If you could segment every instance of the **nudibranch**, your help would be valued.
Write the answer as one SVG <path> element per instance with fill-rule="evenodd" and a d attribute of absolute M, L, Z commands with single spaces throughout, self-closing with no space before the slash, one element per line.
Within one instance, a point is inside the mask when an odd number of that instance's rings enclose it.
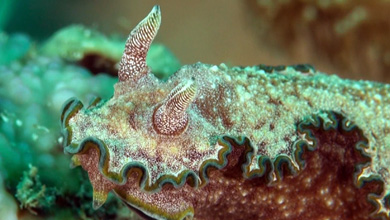
<path fill-rule="evenodd" d="M 149 47 L 157 33 L 161 22 L 160 8 L 156 5 L 146 18 L 137 25 L 128 38 L 119 68 L 119 81 L 115 86 L 115 92 L 110 100 L 93 99 L 87 108 L 77 99 L 71 99 L 64 104 L 61 120 L 64 137 L 64 151 L 72 155 L 72 166 L 82 166 L 88 173 L 93 189 L 93 207 L 96 209 L 103 205 L 109 192 L 113 192 L 131 208 L 147 218 L 164 219 L 363 219 L 389 219 L 390 205 L 390 85 L 365 81 L 353 81 L 321 73 L 308 65 L 284 66 L 257 66 L 228 68 L 225 64 L 211 65 L 199 63 L 184 66 L 166 81 L 158 80 L 147 66 L 145 59 Z"/>

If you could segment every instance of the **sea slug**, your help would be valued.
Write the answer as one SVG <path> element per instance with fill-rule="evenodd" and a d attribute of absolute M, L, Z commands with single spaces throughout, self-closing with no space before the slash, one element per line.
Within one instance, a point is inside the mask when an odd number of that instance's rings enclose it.
<path fill-rule="evenodd" d="M 156 35 L 161 22 L 160 6 L 155 6 L 146 18 L 135 27 L 127 40 L 118 75 L 119 79 L 113 97 L 108 100 L 95 99 L 86 107 L 75 97 L 64 104 L 61 120 L 65 152 L 71 154 L 73 166 L 81 165 L 88 173 L 93 189 L 93 207 L 98 208 L 103 204 L 111 190 L 130 207 L 145 217 L 160 219 L 371 219 L 378 217 L 389 220 L 390 200 L 389 172 L 390 152 L 390 85 L 365 81 L 353 81 L 321 73 L 308 65 L 284 66 L 257 66 L 228 68 L 225 64 L 211 65 L 199 63 L 184 66 L 166 81 L 157 79 L 152 73 L 145 60 L 150 45 Z"/>

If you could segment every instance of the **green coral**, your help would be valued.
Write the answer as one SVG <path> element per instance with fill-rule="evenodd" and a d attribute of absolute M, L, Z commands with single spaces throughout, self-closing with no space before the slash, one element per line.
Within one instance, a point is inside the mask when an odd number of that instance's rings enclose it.
<path fill-rule="evenodd" d="M 108 37 L 95 30 L 79 25 L 71 25 L 71 26 L 64 28 L 57 32 L 45 43 L 41 49 L 42 53 L 49 56 L 57 56 L 70 61 L 78 61 L 83 58 L 87 54 L 99 54 L 115 62 L 119 62 L 122 56 L 125 40 L 117 37 Z M 161 44 L 152 44 L 147 55 L 147 62 L 153 73 L 160 79 L 166 79 L 180 68 L 181 66 L 180 62 L 168 48 Z"/>
<path fill-rule="evenodd" d="M 26 55 L 31 46 L 31 42 L 27 36 L 21 34 L 17 34 L 9 35 L 0 32 L 0 65 L 3 64 L 9 64 L 13 61 L 21 58 Z"/>

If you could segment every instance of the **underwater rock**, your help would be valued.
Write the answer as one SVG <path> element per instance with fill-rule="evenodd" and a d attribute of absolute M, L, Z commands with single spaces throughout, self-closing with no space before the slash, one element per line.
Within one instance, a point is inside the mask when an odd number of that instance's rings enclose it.
<path fill-rule="evenodd" d="M 345 73 L 354 78 L 362 78 L 390 82 L 390 78 L 387 73 L 390 66 L 390 45 L 388 40 L 390 35 L 390 21 L 387 14 L 390 9 L 390 3 L 386 0 L 360 1 L 348 0 L 332 0 L 322 1 L 314 0 L 310 1 L 304 0 L 288 1 L 246 0 L 248 15 L 252 14 L 250 21 L 258 31 L 262 45 L 265 41 L 286 52 L 292 57 L 302 60 L 309 60 L 327 66 L 332 66 L 340 72 Z M 312 59 L 317 56 L 317 60 Z"/>
<path fill-rule="evenodd" d="M 199 63 L 182 67 L 175 74 L 165 81 L 160 80 L 153 75 L 145 60 L 147 51 L 158 30 L 161 20 L 160 8 L 156 5 L 146 18 L 139 23 L 129 35 L 119 68 L 119 82 L 115 84 L 114 96 L 110 100 L 94 99 L 86 107 L 77 99 L 70 99 L 64 104 L 61 119 L 65 152 L 72 155 L 72 166 L 82 166 L 88 173 L 93 189 L 93 206 L 97 209 L 106 201 L 108 193 L 112 191 L 132 209 L 147 217 L 162 219 L 320 219 L 372 219 L 378 216 L 389 220 L 390 177 L 388 167 L 390 160 L 390 85 L 366 81 L 353 81 L 322 73 L 307 65 L 269 67 L 264 65 L 228 68 L 224 63 L 218 66 Z"/>

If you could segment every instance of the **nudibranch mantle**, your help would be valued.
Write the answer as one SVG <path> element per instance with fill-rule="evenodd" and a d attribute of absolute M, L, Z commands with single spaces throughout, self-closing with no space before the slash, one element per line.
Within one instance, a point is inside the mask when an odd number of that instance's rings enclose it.
<path fill-rule="evenodd" d="M 204 203 L 221 204 L 225 194 L 215 186 L 233 184 L 240 189 L 231 199 L 238 203 L 257 191 L 248 191 L 246 183 L 255 187 L 261 183 L 253 184 L 254 179 L 266 178 L 264 187 L 282 186 L 285 179 L 298 177 L 315 164 L 309 164 L 310 159 L 303 159 L 306 152 L 337 146 L 336 141 L 326 145 L 328 136 L 334 135 L 354 152 L 360 152 L 352 174 L 356 190 L 365 188 L 366 182 L 375 182 L 380 189 L 366 195 L 364 199 L 377 206 L 371 212 L 389 219 L 390 201 L 390 175 L 389 171 L 390 153 L 390 85 L 364 81 L 353 81 L 323 74 L 306 65 L 271 67 L 267 66 L 237 67 L 229 68 L 224 64 L 216 66 L 199 63 L 184 66 L 166 81 L 159 80 L 150 71 L 145 62 L 146 52 L 157 32 L 161 19 L 160 10 L 157 5 L 151 12 L 130 34 L 122 60 L 114 95 L 110 100 L 94 99 L 87 108 L 77 99 L 70 99 L 64 106 L 61 121 L 65 138 L 65 152 L 73 154 L 72 161 L 74 165 L 81 165 L 88 173 L 94 189 L 94 207 L 98 208 L 105 202 L 108 192 L 113 191 L 131 207 L 139 210 L 149 217 L 167 219 L 182 219 L 186 217 L 205 218 L 201 210 L 218 213 L 217 218 L 234 218 L 236 210 L 222 211 L 230 217 L 224 217 L 212 207 L 208 210 Z M 268 215 L 252 209 L 245 214 L 258 218 Z M 348 155 L 347 150 L 340 163 L 346 163 Z M 250 201 L 255 202 L 265 195 L 259 194 L 257 199 L 251 197 Z M 245 216 L 242 209 L 236 216 Z"/>

